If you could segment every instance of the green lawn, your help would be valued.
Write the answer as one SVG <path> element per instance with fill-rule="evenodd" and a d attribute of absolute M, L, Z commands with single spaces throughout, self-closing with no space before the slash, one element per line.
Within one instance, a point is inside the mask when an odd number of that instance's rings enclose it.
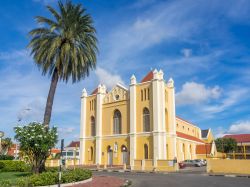
<path fill-rule="evenodd" d="M 6 180 L 7 179 L 11 179 L 11 181 L 13 181 L 18 178 L 21 177 L 27 176 L 30 175 L 30 172 L 0 172 L 0 181 Z"/>

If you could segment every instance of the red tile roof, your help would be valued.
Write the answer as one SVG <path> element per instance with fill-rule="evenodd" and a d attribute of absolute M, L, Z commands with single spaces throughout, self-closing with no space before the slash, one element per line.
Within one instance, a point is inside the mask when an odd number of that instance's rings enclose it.
<path fill-rule="evenodd" d="M 97 94 L 98 90 L 98 86 L 96 89 L 95 88 L 91 94 L 92 95 Z"/>
<path fill-rule="evenodd" d="M 202 143 L 203 143 L 205 142 L 200 139 L 196 137 L 189 135 L 179 132 L 176 132 L 176 133 L 178 137 L 190 140 Z"/>
<path fill-rule="evenodd" d="M 54 148 L 52 148 L 51 150 L 51 154 L 52 153 L 56 154 L 61 152 L 60 149 Z"/>
<path fill-rule="evenodd" d="M 141 83 L 145 82 L 150 81 L 153 79 L 153 71 L 150 71 L 141 81 Z"/>
<path fill-rule="evenodd" d="M 232 138 L 236 140 L 238 142 L 236 143 L 246 142 L 250 142 L 250 134 L 233 134 L 229 135 L 225 135 L 223 138 Z"/>
<path fill-rule="evenodd" d="M 204 144 L 202 145 L 197 145 L 196 148 L 196 154 L 210 154 L 211 152 L 211 148 L 212 148 L 211 144 Z"/>
<path fill-rule="evenodd" d="M 73 141 L 66 147 L 80 147 L 80 141 Z"/>

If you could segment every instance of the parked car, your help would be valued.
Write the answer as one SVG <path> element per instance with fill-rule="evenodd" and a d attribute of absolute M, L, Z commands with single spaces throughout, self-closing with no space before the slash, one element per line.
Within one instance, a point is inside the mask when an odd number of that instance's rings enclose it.
<path fill-rule="evenodd" d="M 180 162 L 179 165 L 179 169 L 182 169 L 186 167 L 186 165 L 182 162 Z"/>
<path fill-rule="evenodd" d="M 202 165 L 202 163 L 198 161 L 194 160 L 185 160 L 181 163 L 185 164 L 185 166 L 190 167 L 201 167 Z"/>
<path fill-rule="evenodd" d="M 206 161 L 202 159 L 195 159 L 194 161 L 201 163 L 201 166 L 206 166 Z"/>

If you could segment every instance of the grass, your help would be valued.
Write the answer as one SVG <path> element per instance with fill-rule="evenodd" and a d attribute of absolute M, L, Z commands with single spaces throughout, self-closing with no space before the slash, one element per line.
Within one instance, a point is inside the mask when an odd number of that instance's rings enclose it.
<path fill-rule="evenodd" d="M 29 175 L 32 173 L 28 172 L 0 172 L 0 181 L 6 180 L 10 179 L 9 180 L 13 181 L 20 177 L 24 177 Z"/>

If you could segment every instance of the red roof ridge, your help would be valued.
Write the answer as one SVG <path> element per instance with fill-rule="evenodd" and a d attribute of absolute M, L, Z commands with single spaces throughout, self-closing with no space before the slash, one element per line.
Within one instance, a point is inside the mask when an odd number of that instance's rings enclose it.
<path fill-rule="evenodd" d="M 80 145 L 80 141 L 71 141 L 71 143 L 66 147 L 79 147 Z"/>
<path fill-rule="evenodd" d="M 176 133 L 178 137 L 190 140 L 202 143 L 204 143 L 204 141 L 194 136 L 189 135 L 181 132 L 176 131 Z"/>
<path fill-rule="evenodd" d="M 98 87 L 96 88 L 92 91 L 91 95 L 97 94 L 98 90 Z"/>
<path fill-rule="evenodd" d="M 141 81 L 141 83 L 145 82 L 150 81 L 153 79 L 153 71 L 151 70 Z"/>
<path fill-rule="evenodd" d="M 250 134 L 226 134 L 228 135 L 224 135 L 223 138 L 231 138 L 235 139 L 238 143 L 241 142 L 250 142 Z"/>

